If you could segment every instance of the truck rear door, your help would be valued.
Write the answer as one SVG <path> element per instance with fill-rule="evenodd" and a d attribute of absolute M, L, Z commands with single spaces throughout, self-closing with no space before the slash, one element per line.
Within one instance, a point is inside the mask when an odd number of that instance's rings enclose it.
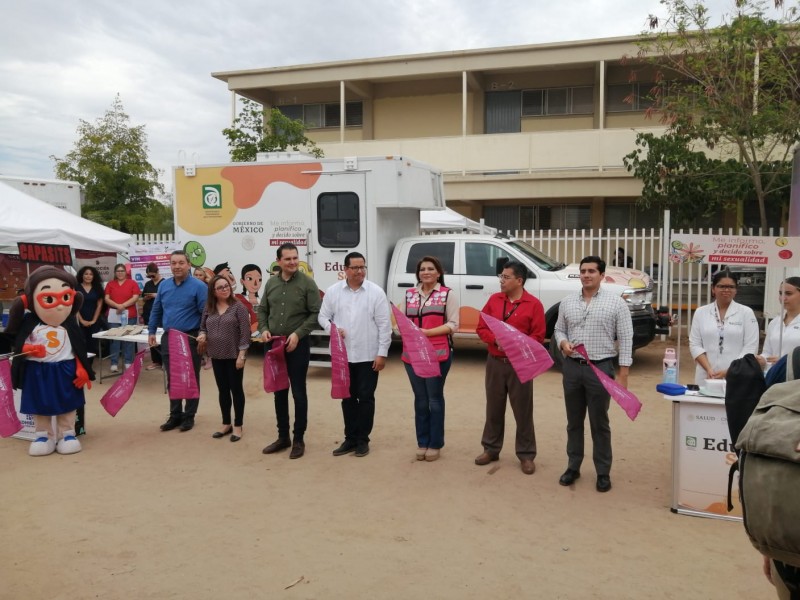
<path fill-rule="evenodd" d="M 358 251 L 366 256 L 368 230 L 365 191 L 365 173 L 346 173 L 323 174 L 311 190 L 312 231 L 309 237 L 308 260 L 318 286 L 323 290 L 336 281 L 345 277 L 344 268 L 344 258 L 349 252 Z"/>

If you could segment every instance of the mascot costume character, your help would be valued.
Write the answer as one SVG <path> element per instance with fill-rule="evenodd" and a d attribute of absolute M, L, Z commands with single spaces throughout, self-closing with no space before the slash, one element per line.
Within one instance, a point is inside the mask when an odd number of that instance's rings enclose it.
<path fill-rule="evenodd" d="M 73 454 L 81 451 L 81 445 L 74 434 L 76 410 L 85 405 L 84 386 L 91 388 L 91 382 L 95 377 L 87 358 L 84 338 L 77 322 L 76 315 L 82 302 L 82 296 L 76 292 L 77 278 L 61 269 L 51 266 L 41 266 L 31 273 L 26 282 L 23 295 L 15 299 L 11 307 L 6 332 L 14 336 L 14 352 L 20 354 L 12 362 L 12 387 L 22 389 L 21 412 L 33 415 L 37 437 L 30 445 L 29 452 L 30 456 L 44 456 L 57 451 L 61 454 Z M 57 416 L 57 430 L 53 431 L 52 416 Z"/>

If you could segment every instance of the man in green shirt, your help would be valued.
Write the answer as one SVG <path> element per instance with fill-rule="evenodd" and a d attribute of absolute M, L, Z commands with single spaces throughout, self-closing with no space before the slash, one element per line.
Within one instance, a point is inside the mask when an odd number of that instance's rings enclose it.
<path fill-rule="evenodd" d="M 307 425 L 308 400 L 306 386 L 306 379 L 310 356 L 309 332 L 318 327 L 317 320 L 321 305 L 321 300 L 318 288 L 313 279 L 298 271 L 299 259 L 297 247 L 290 243 L 285 243 L 277 248 L 277 260 L 281 268 L 280 275 L 268 278 L 257 311 L 259 332 L 264 342 L 269 343 L 273 336 L 286 336 L 286 363 L 295 409 L 294 444 L 289 435 L 289 389 L 275 391 L 274 398 L 278 432 L 278 439 L 263 449 L 263 454 L 273 454 L 291 446 L 290 459 L 301 458 L 305 452 L 304 435 Z"/>

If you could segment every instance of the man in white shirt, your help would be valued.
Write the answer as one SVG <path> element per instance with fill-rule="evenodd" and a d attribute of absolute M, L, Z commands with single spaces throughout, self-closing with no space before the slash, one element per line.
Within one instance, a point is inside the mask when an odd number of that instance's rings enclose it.
<path fill-rule="evenodd" d="M 375 392 L 378 380 L 378 374 L 384 367 L 391 340 L 391 325 L 389 304 L 385 293 L 380 287 L 366 279 L 366 267 L 364 255 L 352 251 L 344 259 L 346 279 L 332 285 L 326 290 L 319 316 L 319 324 L 329 333 L 333 322 L 343 338 L 348 357 L 350 380 L 350 397 L 342 400 L 345 439 L 332 455 L 338 456 L 354 452 L 359 458 L 369 454 L 369 438 L 373 425 L 375 406 Z"/>

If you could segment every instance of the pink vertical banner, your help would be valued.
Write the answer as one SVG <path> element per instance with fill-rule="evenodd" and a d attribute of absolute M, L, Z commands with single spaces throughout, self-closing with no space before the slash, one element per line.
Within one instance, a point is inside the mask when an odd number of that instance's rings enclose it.
<path fill-rule="evenodd" d="M 350 397 L 350 376 L 347 352 L 344 340 L 335 324 L 331 322 L 330 337 L 331 367 L 331 398 L 336 399 L 344 399 Z"/>
<path fill-rule="evenodd" d="M 199 398 L 199 389 L 195 375 L 195 371 L 191 356 L 188 334 L 171 328 L 168 333 L 168 348 L 169 358 L 168 362 L 169 374 L 169 400 L 192 399 Z"/>
<path fill-rule="evenodd" d="M 272 347 L 266 352 L 263 364 L 263 382 L 265 392 L 270 393 L 290 388 L 290 384 L 285 356 L 285 337 L 281 336 L 272 336 Z"/>
<path fill-rule="evenodd" d="M 631 420 L 634 421 L 642 406 L 642 404 L 634 394 L 616 382 L 593 364 L 590 361 L 589 364 L 603 386 L 610 395 L 620 406 Z M 589 361 L 587 352 L 583 344 L 576 345 L 573 349 L 586 359 L 585 360 Z"/>
<path fill-rule="evenodd" d="M 14 405 L 13 390 L 11 378 L 10 359 L 2 359 L 0 362 L 0 437 L 6 438 L 11 436 L 20 431 L 23 427 L 19 419 Z"/>
<path fill-rule="evenodd" d="M 124 373 L 120 376 L 106 393 L 102 397 L 100 402 L 110 416 L 115 417 L 120 410 L 130 399 L 140 375 L 143 363 L 144 355 L 149 350 L 142 350 L 137 353 L 131 367 L 127 368 Z"/>
<path fill-rule="evenodd" d="M 392 310 L 402 338 L 403 351 L 408 357 L 414 373 L 419 377 L 424 378 L 441 376 L 441 370 L 435 350 L 431 342 L 393 303 Z"/>
<path fill-rule="evenodd" d="M 479 313 L 481 317 L 500 343 L 501 348 L 509 360 L 521 383 L 526 383 L 547 370 L 554 364 L 552 357 L 542 344 L 526 335 L 509 324 L 484 313 Z"/>

